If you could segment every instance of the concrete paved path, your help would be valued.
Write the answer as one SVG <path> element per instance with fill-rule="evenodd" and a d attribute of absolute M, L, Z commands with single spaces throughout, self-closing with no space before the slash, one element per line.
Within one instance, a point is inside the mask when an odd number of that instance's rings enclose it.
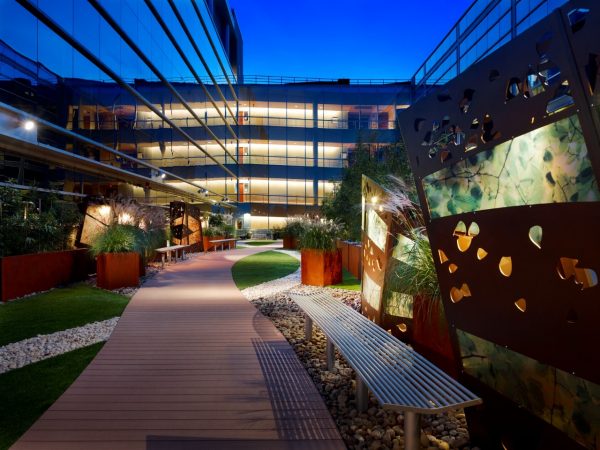
<path fill-rule="evenodd" d="M 194 256 L 186 261 L 169 266 L 146 284 L 131 300 L 110 339 L 93 361 L 73 384 L 15 445 L 13 449 L 114 449 L 182 449 L 345 449 L 344 444 L 328 411 L 310 378 L 285 339 L 272 324 L 244 299 L 233 282 L 230 269 L 233 263 L 242 257 L 269 249 L 256 247 Z"/>

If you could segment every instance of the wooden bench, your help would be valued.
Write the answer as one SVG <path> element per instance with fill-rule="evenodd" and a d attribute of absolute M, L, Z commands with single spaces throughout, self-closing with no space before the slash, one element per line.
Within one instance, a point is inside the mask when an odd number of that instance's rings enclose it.
<path fill-rule="evenodd" d="M 226 238 L 228 239 L 210 240 L 209 242 L 210 244 L 214 244 L 215 248 L 215 250 L 220 243 L 221 251 L 225 250 L 224 249 L 224 246 L 226 242 L 229 250 L 230 248 L 231 250 L 231 245 L 233 242 L 233 247 L 235 250 L 236 246 L 237 238 Z"/>
<path fill-rule="evenodd" d="M 177 258 L 178 251 L 181 251 L 180 259 L 185 259 L 185 250 L 190 246 L 186 245 L 173 245 L 175 246 L 170 246 L 154 249 L 157 253 L 161 254 L 161 260 L 162 266 L 164 269 L 165 259 L 169 262 L 172 260 L 171 255 L 174 251 L 175 255 L 175 262 Z"/>
<path fill-rule="evenodd" d="M 291 299 L 305 312 L 305 337 L 308 342 L 312 337 L 313 320 L 327 337 L 327 370 L 333 369 L 336 347 L 357 374 L 356 381 L 357 409 L 362 412 L 368 408 L 368 389 L 384 408 L 404 412 L 404 441 L 406 450 L 418 450 L 420 441 L 420 414 L 436 414 L 480 404 L 482 400 L 408 346 L 359 313 L 326 293 L 308 295 L 292 294 Z"/>

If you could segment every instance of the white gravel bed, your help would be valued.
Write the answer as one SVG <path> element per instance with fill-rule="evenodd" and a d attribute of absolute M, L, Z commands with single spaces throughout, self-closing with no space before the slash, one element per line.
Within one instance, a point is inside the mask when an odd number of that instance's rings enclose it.
<path fill-rule="evenodd" d="M 269 282 L 260 297 L 261 288 L 251 291 L 251 301 L 261 312 L 271 320 L 292 346 L 311 377 L 329 409 L 348 448 L 353 449 L 384 450 L 399 450 L 404 448 L 403 414 L 384 410 L 371 396 L 368 411 L 360 414 L 356 408 L 355 389 L 355 372 L 338 353 L 335 366 L 332 371 L 327 371 L 325 353 L 326 338 L 316 326 L 313 331 L 313 340 L 309 342 L 304 341 L 304 315 L 288 296 L 290 292 L 312 292 L 323 289 L 353 308 L 360 310 L 360 292 L 336 289 L 297 285 L 289 289 L 276 292 L 268 290 L 277 286 L 276 282 Z M 422 422 L 421 449 L 427 450 L 446 449 L 479 450 L 469 446 L 469 436 L 464 412 L 460 411 L 434 416 L 423 416 Z"/>
<path fill-rule="evenodd" d="M 116 317 L 104 321 L 91 323 L 81 326 L 45 335 L 40 335 L 0 347 L 0 374 L 49 358 L 74 350 L 107 340 L 120 318 Z"/>
<path fill-rule="evenodd" d="M 252 300 L 263 297 L 272 295 L 282 291 L 288 290 L 296 286 L 300 283 L 300 269 L 291 274 L 281 278 L 267 282 L 241 290 L 241 292 L 248 300 Z"/>

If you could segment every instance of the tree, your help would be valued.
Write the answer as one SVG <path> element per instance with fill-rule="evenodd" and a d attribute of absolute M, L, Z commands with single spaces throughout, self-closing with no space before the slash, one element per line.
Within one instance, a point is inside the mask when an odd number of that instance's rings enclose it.
<path fill-rule="evenodd" d="M 403 142 L 399 141 L 381 148 L 375 153 L 371 152 L 372 142 L 366 143 L 359 137 L 353 156 L 348 167 L 344 169 L 341 183 L 333 193 L 323 201 L 322 211 L 326 218 L 340 221 L 344 225 L 346 237 L 356 241 L 361 240 L 361 186 L 363 174 L 384 186 L 390 183 L 388 175 L 394 175 L 401 178 L 408 184 L 413 184 L 413 178 Z"/>
<path fill-rule="evenodd" d="M 70 241 L 73 234 L 80 222 L 81 216 L 75 203 L 58 200 L 56 196 L 49 194 L 44 194 L 35 190 L 26 191 L 2 186 L 0 190 L 0 256 L 6 256 L 47 251 L 62 250 L 70 247 Z"/>

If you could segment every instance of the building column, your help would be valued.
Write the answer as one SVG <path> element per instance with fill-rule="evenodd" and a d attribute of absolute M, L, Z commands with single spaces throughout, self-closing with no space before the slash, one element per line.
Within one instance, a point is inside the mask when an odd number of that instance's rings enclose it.
<path fill-rule="evenodd" d="M 318 136 L 318 104 L 315 100 L 313 103 L 313 169 L 313 173 L 318 174 L 318 143 L 319 145 Z M 316 175 L 313 179 L 313 205 L 318 205 L 318 178 Z"/>

